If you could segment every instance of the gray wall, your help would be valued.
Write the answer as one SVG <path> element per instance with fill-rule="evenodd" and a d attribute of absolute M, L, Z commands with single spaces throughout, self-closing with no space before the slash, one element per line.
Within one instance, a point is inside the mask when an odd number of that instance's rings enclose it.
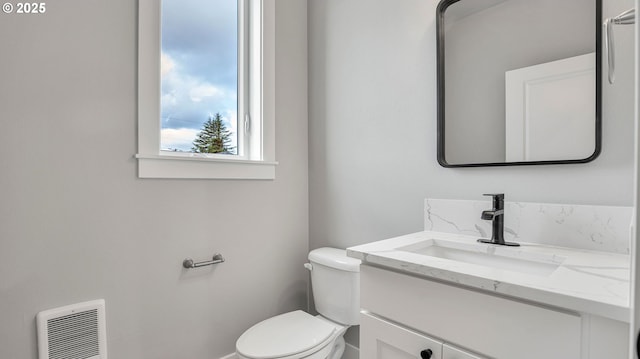
<path fill-rule="evenodd" d="M 615 86 L 604 85 L 603 152 L 596 160 L 588 164 L 570 165 L 451 169 L 442 168 L 436 162 L 435 13 L 436 1 L 408 0 L 399 2 L 391 0 L 326 0 L 309 2 L 309 55 L 310 237 L 312 249 L 323 245 L 350 246 L 422 229 L 423 201 L 425 197 L 460 199 L 483 199 L 482 193 L 498 191 L 506 193 L 506 200 L 559 203 L 618 205 L 632 205 L 633 118 L 632 27 L 618 28 L 616 34 L 620 43 L 617 48 L 618 74 Z M 632 0 L 620 0 L 615 9 L 605 3 L 605 15 L 609 16 L 633 6 Z"/>
<path fill-rule="evenodd" d="M 137 0 L 59 0 L 48 3 L 45 15 L 0 15 L 0 169 L 0 359 L 36 359 L 35 315 L 38 311 L 86 300 L 106 298 L 107 308 L 108 348 L 110 358 L 186 358 L 213 359 L 233 351 L 237 337 L 253 323 L 275 314 L 306 307 L 307 273 L 302 267 L 308 250 L 308 207 L 306 1 L 277 0 L 277 160 L 277 180 L 269 181 L 140 180 L 136 178 L 136 48 Z M 180 268 L 183 258 L 205 259 L 219 250 L 228 260 L 219 266 L 190 271 Z"/>
<path fill-rule="evenodd" d="M 616 29 L 620 40 L 617 53 L 620 68 L 616 85 L 604 90 L 603 151 L 599 158 L 589 164 L 492 168 L 444 169 L 436 163 L 436 114 L 435 11 L 437 0 L 324 0 L 309 2 L 309 111 L 310 248 L 328 245 L 341 248 L 423 230 L 423 201 L 425 197 L 452 199 L 484 199 L 481 193 L 504 192 L 508 201 L 617 205 L 632 206 L 633 156 L 633 113 L 632 28 Z M 610 0 L 605 2 L 605 15 L 610 16 L 633 6 L 633 1 L 626 0 L 612 9 Z M 347 340 L 358 342 L 353 332 Z"/>
<path fill-rule="evenodd" d="M 449 12 L 474 5 L 472 1 L 461 1 L 454 4 L 445 12 L 446 29 L 445 35 L 446 83 L 446 146 L 445 151 L 447 162 L 453 164 L 505 162 L 505 72 L 530 66 L 594 52 L 596 31 L 595 12 L 595 2 L 591 0 L 509 0 L 456 21 L 450 20 Z M 595 139 L 591 148 L 591 154 L 595 146 Z"/>

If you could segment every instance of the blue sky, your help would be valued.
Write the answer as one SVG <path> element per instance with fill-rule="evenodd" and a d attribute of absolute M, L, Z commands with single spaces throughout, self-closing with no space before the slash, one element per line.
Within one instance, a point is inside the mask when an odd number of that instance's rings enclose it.
<path fill-rule="evenodd" d="M 234 147 L 237 121 L 237 0 L 162 0 L 162 42 L 161 125 L 162 129 L 161 148 L 166 149 L 190 150 L 192 141 L 210 115 L 220 112 L 228 127 L 234 134 Z"/>

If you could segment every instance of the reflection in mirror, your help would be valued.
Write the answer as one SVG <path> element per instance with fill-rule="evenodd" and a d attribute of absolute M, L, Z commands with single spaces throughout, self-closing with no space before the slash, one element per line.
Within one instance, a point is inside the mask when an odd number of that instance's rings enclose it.
<path fill-rule="evenodd" d="M 593 0 L 442 0 L 438 8 L 438 160 L 444 167 L 586 162 L 594 159 L 600 151 L 600 35 L 601 2 Z"/>

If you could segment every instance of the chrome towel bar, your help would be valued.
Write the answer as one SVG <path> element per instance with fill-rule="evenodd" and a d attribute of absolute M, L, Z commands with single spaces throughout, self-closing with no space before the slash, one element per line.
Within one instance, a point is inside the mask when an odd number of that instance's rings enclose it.
<path fill-rule="evenodd" d="M 212 265 L 224 262 L 225 260 L 221 254 L 217 253 L 215 255 L 214 253 L 212 260 L 208 261 L 196 262 L 189 258 L 184 260 L 182 264 L 183 264 L 183 267 L 188 269 L 195 268 Z"/>

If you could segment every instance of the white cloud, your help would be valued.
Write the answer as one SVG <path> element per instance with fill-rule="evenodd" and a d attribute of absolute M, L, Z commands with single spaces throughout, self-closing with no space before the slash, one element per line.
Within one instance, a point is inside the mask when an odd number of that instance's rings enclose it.
<path fill-rule="evenodd" d="M 212 97 L 221 96 L 225 93 L 218 88 L 208 83 L 190 83 L 191 88 L 189 93 L 190 95 L 191 101 L 196 102 L 200 102 L 206 97 Z"/>
<path fill-rule="evenodd" d="M 163 132 L 162 141 L 163 148 L 191 149 L 191 140 L 196 136 L 189 136 L 188 142 L 181 136 L 186 136 L 187 129 L 197 133 L 195 129 L 200 130 L 204 121 L 213 114 L 220 113 L 227 121 L 228 129 L 235 134 L 238 126 L 235 111 L 237 104 L 237 96 L 234 89 L 227 89 L 222 85 L 197 74 L 189 73 L 190 68 L 183 56 L 172 54 L 162 53 L 161 111 Z M 172 128 L 174 132 L 164 132 Z"/>
<path fill-rule="evenodd" d="M 163 52 L 161 54 L 161 76 L 164 77 L 170 73 L 175 69 L 176 65 L 175 61 L 167 54 Z"/>
<path fill-rule="evenodd" d="M 162 101 L 163 107 L 178 106 L 190 106 L 187 104 L 199 103 L 213 99 L 217 101 L 232 99 L 234 94 L 205 80 L 205 79 L 192 76 L 184 72 L 178 62 L 165 53 L 162 53 L 161 60 L 162 86 Z"/>
<path fill-rule="evenodd" d="M 183 128 L 175 129 L 170 128 L 166 128 L 161 130 L 161 149 L 175 149 L 187 151 L 191 149 L 192 143 L 196 137 L 199 131 L 198 129 Z"/>
<path fill-rule="evenodd" d="M 161 99 L 161 103 L 165 106 L 173 106 L 177 105 L 178 101 L 177 97 L 176 97 L 175 93 L 171 92 L 169 93 L 162 94 Z"/>

